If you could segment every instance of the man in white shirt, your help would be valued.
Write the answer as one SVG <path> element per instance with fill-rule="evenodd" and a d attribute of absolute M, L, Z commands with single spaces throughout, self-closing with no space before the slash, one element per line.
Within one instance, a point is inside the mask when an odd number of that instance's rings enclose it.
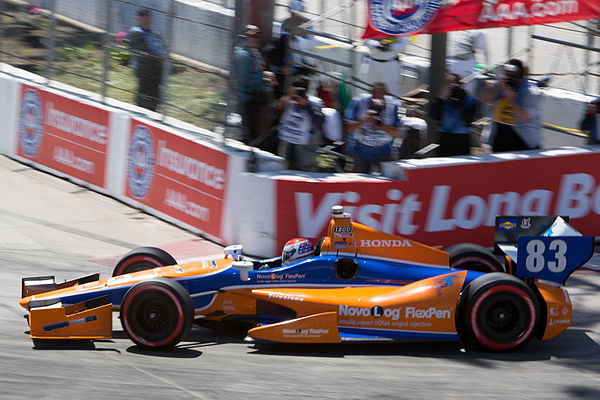
<path fill-rule="evenodd" d="M 446 66 L 450 73 L 457 74 L 463 79 L 474 73 L 472 72 L 476 63 L 476 56 L 479 50 L 483 55 L 483 65 L 490 66 L 489 53 L 485 34 L 480 30 L 466 30 L 466 31 L 449 32 L 449 39 L 448 56 Z M 476 96 L 476 83 L 474 79 L 467 83 L 464 88 L 469 94 Z"/>

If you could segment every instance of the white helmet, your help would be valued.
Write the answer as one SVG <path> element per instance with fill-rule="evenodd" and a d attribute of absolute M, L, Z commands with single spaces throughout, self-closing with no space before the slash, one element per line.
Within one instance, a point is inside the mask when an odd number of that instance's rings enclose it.
<path fill-rule="evenodd" d="M 282 254 L 282 265 L 288 264 L 292 262 L 315 254 L 315 248 L 308 239 L 302 238 L 296 238 L 288 241 L 285 245 Z"/>

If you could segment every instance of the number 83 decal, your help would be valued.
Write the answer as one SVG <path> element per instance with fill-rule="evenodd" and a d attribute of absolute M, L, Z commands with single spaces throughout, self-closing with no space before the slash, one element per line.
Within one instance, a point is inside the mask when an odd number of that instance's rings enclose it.
<path fill-rule="evenodd" d="M 568 248 L 567 244 L 564 240 L 558 239 L 551 241 L 548 246 L 548 251 L 546 251 L 546 244 L 541 240 L 535 239 L 528 242 L 526 247 L 527 255 L 525 262 L 525 266 L 528 271 L 534 273 L 541 272 L 546 265 L 550 272 L 556 273 L 560 273 L 564 271 L 567 265 L 567 260 L 566 255 Z M 545 260 L 551 257 L 555 258 L 552 260 Z"/>
<path fill-rule="evenodd" d="M 518 238 L 517 259 L 517 276 L 522 277 L 529 277 L 549 280 L 563 284 L 571 273 L 586 262 L 592 256 L 594 247 L 594 237 L 590 236 L 560 236 L 552 237 L 530 236 L 521 236 Z"/>

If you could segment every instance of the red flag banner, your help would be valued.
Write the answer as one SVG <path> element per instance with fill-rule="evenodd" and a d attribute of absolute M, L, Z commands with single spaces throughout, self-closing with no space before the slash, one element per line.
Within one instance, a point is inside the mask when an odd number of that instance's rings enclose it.
<path fill-rule="evenodd" d="M 543 24 L 600 18 L 600 0 L 367 0 L 368 6 L 367 26 L 362 38 L 379 38 L 389 36 L 401 36 L 428 33 L 435 33 L 461 30 L 506 27 L 514 26 Z"/>

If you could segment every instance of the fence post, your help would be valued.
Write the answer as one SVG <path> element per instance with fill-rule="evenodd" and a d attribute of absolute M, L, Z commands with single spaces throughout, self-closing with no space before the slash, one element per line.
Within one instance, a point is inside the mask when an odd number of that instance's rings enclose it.
<path fill-rule="evenodd" d="M 4 32 L 3 28 L 4 24 L 4 14 L 3 16 L 4 10 L 4 0 L 0 0 L 0 63 L 4 61 L 4 54 L 2 50 L 2 46 L 4 37 Z"/>
<path fill-rule="evenodd" d="M 235 51 L 238 41 L 238 36 L 241 31 L 245 13 L 244 4 L 244 0 L 236 0 L 235 5 L 233 25 L 231 29 L 231 45 L 229 50 L 230 54 L 229 67 L 229 75 L 227 91 L 227 103 L 225 115 L 225 120 L 231 113 L 239 113 L 237 101 L 238 103 L 238 75 L 237 66 L 235 60 Z M 230 131 L 237 128 L 233 126 L 229 126 L 225 122 L 225 129 L 223 135 L 223 142 L 229 135 Z"/>
<path fill-rule="evenodd" d="M 512 50 L 513 44 L 513 28 L 509 27 L 507 29 L 507 34 L 506 53 L 506 59 L 510 59 L 513 52 Z"/>
<path fill-rule="evenodd" d="M 110 31 L 112 23 L 112 6 L 113 0 L 105 0 L 105 31 L 103 37 L 104 54 L 103 61 L 103 74 L 101 91 L 102 101 L 103 105 L 105 103 L 105 99 L 107 95 L 107 86 L 110 63 L 110 52 L 111 48 L 110 39 Z"/>
<path fill-rule="evenodd" d="M 47 85 L 49 85 L 52 78 L 52 74 L 54 58 L 55 46 L 54 40 L 56 20 L 55 15 L 55 0 L 48 0 L 48 4 L 49 8 L 51 14 L 50 19 L 47 47 L 46 62 L 46 73 Z"/>
<path fill-rule="evenodd" d="M 167 34 L 165 44 L 165 50 L 166 54 L 163 58 L 162 63 L 163 67 L 162 72 L 162 83 L 160 87 L 160 100 L 162 115 L 162 121 L 164 121 L 167 115 L 168 97 L 168 88 L 172 62 L 171 59 L 170 54 L 172 46 L 173 26 L 173 22 L 175 15 L 175 0 L 170 1 L 167 23 Z"/>

